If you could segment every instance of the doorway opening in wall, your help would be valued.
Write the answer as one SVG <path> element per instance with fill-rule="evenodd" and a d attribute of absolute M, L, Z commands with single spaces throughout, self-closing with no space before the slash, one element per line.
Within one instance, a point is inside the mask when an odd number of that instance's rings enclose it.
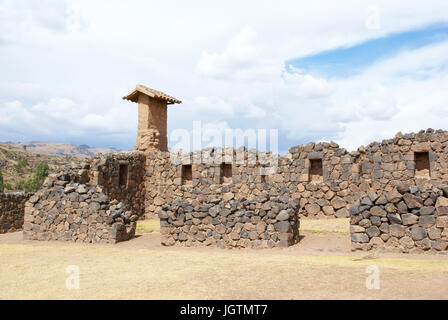
<path fill-rule="evenodd" d="M 228 184 L 232 182 L 232 165 L 223 163 L 222 165 L 221 163 L 220 174 L 220 183 L 223 184 Z"/>
<path fill-rule="evenodd" d="M 119 185 L 127 187 L 128 181 L 128 165 L 126 164 L 120 164 L 119 169 Z"/>
<path fill-rule="evenodd" d="M 323 182 L 323 166 L 322 159 L 310 159 L 309 179 L 309 182 Z"/>
<path fill-rule="evenodd" d="M 418 178 L 422 178 L 429 179 L 430 177 L 430 169 L 429 152 L 415 152 L 414 154 L 415 168 L 415 177 Z"/>
<path fill-rule="evenodd" d="M 192 185 L 192 165 L 182 165 L 182 173 L 181 175 L 182 185 Z"/>

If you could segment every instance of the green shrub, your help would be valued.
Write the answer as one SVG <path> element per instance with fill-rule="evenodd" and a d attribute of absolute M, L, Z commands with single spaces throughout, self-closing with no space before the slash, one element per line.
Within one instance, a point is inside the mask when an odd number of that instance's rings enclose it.
<path fill-rule="evenodd" d="M 36 192 L 39 190 L 48 174 L 49 174 L 49 168 L 48 163 L 44 162 L 40 162 L 34 175 L 34 176 L 25 182 L 23 187 L 26 192 Z"/>
<path fill-rule="evenodd" d="M 23 169 L 27 167 L 28 165 L 28 163 L 26 159 L 20 159 L 15 167 L 17 172 L 20 173 L 22 173 Z"/>
<path fill-rule="evenodd" d="M 21 181 L 18 181 L 15 185 L 14 189 L 17 190 L 24 190 L 24 186 L 25 182 L 23 180 L 19 180 Z"/>

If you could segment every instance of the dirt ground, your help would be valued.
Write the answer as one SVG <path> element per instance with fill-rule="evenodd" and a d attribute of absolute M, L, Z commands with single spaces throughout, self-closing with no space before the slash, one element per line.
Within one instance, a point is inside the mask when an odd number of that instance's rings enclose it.
<path fill-rule="evenodd" d="M 360 252 L 351 252 L 348 231 L 344 231 L 340 221 L 303 221 L 301 228 L 302 239 L 299 244 L 287 249 L 236 249 L 164 247 L 160 245 L 160 235 L 153 221 L 149 223 L 150 228 L 140 227 L 138 236 L 132 240 L 114 245 L 101 245 L 54 242 L 24 241 L 20 232 L 0 235 L 0 299 L 448 299 L 448 255 L 414 255 L 380 254 L 377 258 L 358 260 L 368 254 Z M 68 290 L 66 284 L 68 266 L 78 266 L 80 272 L 79 289 Z M 366 280 L 370 275 L 365 269 L 373 265 L 379 269 L 379 289 L 367 289 Z"/>

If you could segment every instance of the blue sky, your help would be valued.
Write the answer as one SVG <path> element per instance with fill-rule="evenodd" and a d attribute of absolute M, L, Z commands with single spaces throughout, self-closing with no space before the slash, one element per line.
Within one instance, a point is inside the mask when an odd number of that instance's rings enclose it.
<path fill-rule="evenodd" d="M 343 78 L 352 76 L 360 73 L 364 70 L 380 60 L 390 58 L 403 52 L 415 50 L 419 48 L 448 40 L 448 23 L 443 22 L 433 24 L 402 32 L 392 33 L 382 37 L 368 40 L 350 47 L 343 47 L 321 52 L 304 57 L 288 59 L 285 63 L 286 66 L 292 66 L 314 75 L 330 78 Z"/>
<path fill-rule="evenodd" d="M 0 141 L 42 141 L 69 142 L 99 147 L 134 148 L 137 128 L 137 105 L 121 99 L 138 84 L 143 84 L 181 99 L 183 104 L 169 107 L 168 116 L 169 135 L 179 129 L 192 130 L 193 122 L 200 120 L 208 133 L 224 134 L 225 130 L 245 129 L 277 129 L 279 133 L 279 151 L 285 153 L 290 146 L 312 141 L 333 140 L 351 150 L 363 144 L 391 137 L 398 131 L 409 132 L 428 128 L 447 129 L 448 73 L 448 2 L 444 0 L 399 0 L 392 2 L 384 0 L 347 0 L 312 3 L 289 0 L 280 2 L 247 0 L 243 2 L 232 0 L 220 3 L 201 0 L 185 3 L 174 1 L 41 0 L 38 6 L 34 0 L 0 0 Z M 368 27 L 372 17 L 378 21 L 377 28 Z"/>

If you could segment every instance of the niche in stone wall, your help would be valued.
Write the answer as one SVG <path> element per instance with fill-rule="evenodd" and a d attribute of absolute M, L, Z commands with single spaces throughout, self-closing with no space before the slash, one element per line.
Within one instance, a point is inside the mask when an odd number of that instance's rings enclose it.
<path fill-rule="evenodd" d="M 182 184 L 185 185 L 192 185 L 192 165 L 188 164 L 190 165 L 182 165 L 182 172 L 181 176 Z"/>
<path fill-rule="evenodd" d="M 232 182 L 232 165 L 223 163 L 220 168 L 220 183 L 223 184 L 227 184 Z"/>
<path fill-rule="evenodd" d="M 120 164 L 119 169 L 119 185 L 122 186 L 127 186 L 128 178 L 128 172 L 129 168 L 127 164 Z"/>
<path fill-rule="evenodd" d="M 429 179 L 430 177 L 430 167 L 429 152 L 415 152 L 414 154 L 415 168 L 415 178 L 424 178 Z"/>
<path fill-rule="evenodd" d="M 322 182 L 323 180 L 323 166 L 322 159 L 310 159 L 309 180 L 311 182 Z"/>

